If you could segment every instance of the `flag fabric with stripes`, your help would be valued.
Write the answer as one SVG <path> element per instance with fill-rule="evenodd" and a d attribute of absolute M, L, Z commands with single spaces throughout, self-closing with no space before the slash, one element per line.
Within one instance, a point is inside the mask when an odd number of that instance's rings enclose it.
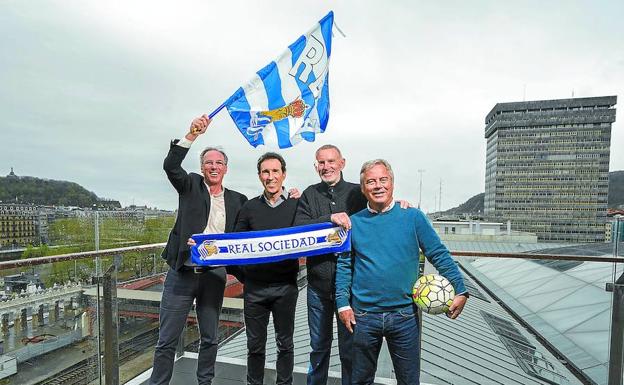
<path fill-rule="evenodd" d="M 333 12 L 330 12 L 322 19 L 306 34 L 301 36 L 278 58 L 257 72 L 251 80 L 240 88 L 224 103 L 231 117 L 246 140 L 254 147 L 267 144 L 281 148 L 288 148 L 304 140 L 310 142 L 314 141 L 317 134 L 325 131 L 329 116 L 328 68 L 332 42 Z"/>

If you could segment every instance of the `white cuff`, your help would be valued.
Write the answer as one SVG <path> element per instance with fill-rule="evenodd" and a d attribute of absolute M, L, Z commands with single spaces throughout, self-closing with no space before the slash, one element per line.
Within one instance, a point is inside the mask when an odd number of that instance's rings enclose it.
<path fill-rule="evenodd" d="M 183 137 L 175 144 L 177 145 L 186 148 L 190 148 L 193 142 L 189 140 L 185 137 Z"/>
<path fill-rule="evenodd" d="M 343 306 L 337 309 L 338 313 L 340 313 L 346 310 L 350 310 L 352 309 L 351 306 Z"/>

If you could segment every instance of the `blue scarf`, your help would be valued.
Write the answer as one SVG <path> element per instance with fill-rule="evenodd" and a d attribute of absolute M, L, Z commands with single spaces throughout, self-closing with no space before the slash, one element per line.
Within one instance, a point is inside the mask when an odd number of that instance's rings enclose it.
<path fill-rule="evenodd" d="M 302 257 L 310 257 L 324 254 L 346 252 L 351 251 L 351 232 L 329 222 L 269 230 L 215 234 L 194 234 L 191 238 L 195 240 L 196 245 L 191 247 L 192 262 L 200 266 L 221 265 L 238 265 L 267 263 Z"/>

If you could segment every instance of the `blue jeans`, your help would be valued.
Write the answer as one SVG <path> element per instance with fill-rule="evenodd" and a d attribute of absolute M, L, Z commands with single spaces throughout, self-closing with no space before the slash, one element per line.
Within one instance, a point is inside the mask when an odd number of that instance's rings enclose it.
<path fill-rule="evenodd" d="M 342 374 L 342 385 L 351 385 L 351 374 L 352 358 L 351 354 L 352 344 L 352 335 L 338 318 L 334 300 L 321 296 L 312 288 L 308 285 L 307 294 L 308 320 L 310 335 L 310 344 L 311 348 L 310 357 L 310 364 L 307 376 L 307 385 L 325 385 L 327 381 L 333 335 L 333 324 L 334 316 L 336 316 L 338 333 L 338 343 Z"/>
<path fill-rule="evenodd" d="M 191 271 L 177 271 L 172 268 L 168 271 L 164 285 L 159 317 L 160 322 L 159 331 L 159 338 L 155 349 L 153 369 L 149 385 L 163 385 L 168 384 L 172 376 L 176 347 L 181 336 L 194 300 L 200 335 L 200 342 L 197 371 L 198 385 L 208 385 L 212 383 L 218 343 L 218 326 L 226 280 L 225 268 L 208 269 L 199 275 Z"/>
<path fill-rule="evenodd" d="M 354 385 L 366 385 L 373 384 L 377 365 L 378 357 L 382 344 L 383 337 L 386 338 L 398 385 L 419 385 L 419 333 L 418 318 L 412 305 L 398 311 L 379 313 L 373 313 L 361 312 L 354 310 L 356 322 L 354 326 L 353 343 L 353 368 L 352 377 Z"/>

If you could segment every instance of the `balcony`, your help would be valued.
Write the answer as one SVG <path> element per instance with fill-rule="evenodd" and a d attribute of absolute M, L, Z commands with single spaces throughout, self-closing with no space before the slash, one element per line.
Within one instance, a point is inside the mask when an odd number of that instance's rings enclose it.
<path fill-rule="evenodd" d="M 466 278 L 471 297 L 461 317 L 454 321 L 442 316 L 422 315 L 421 380 L 423 384 L 523 384 L 621 384 L 610 371 L 617 371 L 622 382 L 622 366 L 613 357 L 621 353 L 624 318 L 620 297 L 619 307 L 611 305 L 614 292 L 622 296 L 624 249 L 620 243 L 611 244 L 616 256 L 602 245 L 593 252 L 592 246 L 551 244 L 507 245 L 493 242 L 471 243 L 466 250 L 460 242 L 450 245 L 455 258 Z M 166 266 L 158 256 L 163 244 L 150 244 L 0 262 L 0 272 L 5 288 L 11 282 L 12 289 L 3 293 L 0 303 L 0 327 L 2 334 L 0 361 L 0 384 L 94 384 L 98 383 L 147 384 L 158 333 L 158 310 Z M 215 384 L 245 384 L 246 345 L 239 285 L 232 278 L 228 283 L 219 329 L 220 339 Z M 310 349 L 307 324 L 305 269 L 303 265 L 300 276 L 301 284 L 296 316 L 294 384 L 305 384 Z M 195 384 L 197 333 L 195 314 L 190 312 L 179 349 L 172 384 Z M 397 383 L 385 344 L 379 360 L 376 384 Z M 275 344 L 270 321 L 267 349 L 266 383 L 275 383 Z M 340 366 L 335 336 L 330 365 L 330 384 L 340 384 Z M 425 273 L 433 268 L 426 264 Z"/>

